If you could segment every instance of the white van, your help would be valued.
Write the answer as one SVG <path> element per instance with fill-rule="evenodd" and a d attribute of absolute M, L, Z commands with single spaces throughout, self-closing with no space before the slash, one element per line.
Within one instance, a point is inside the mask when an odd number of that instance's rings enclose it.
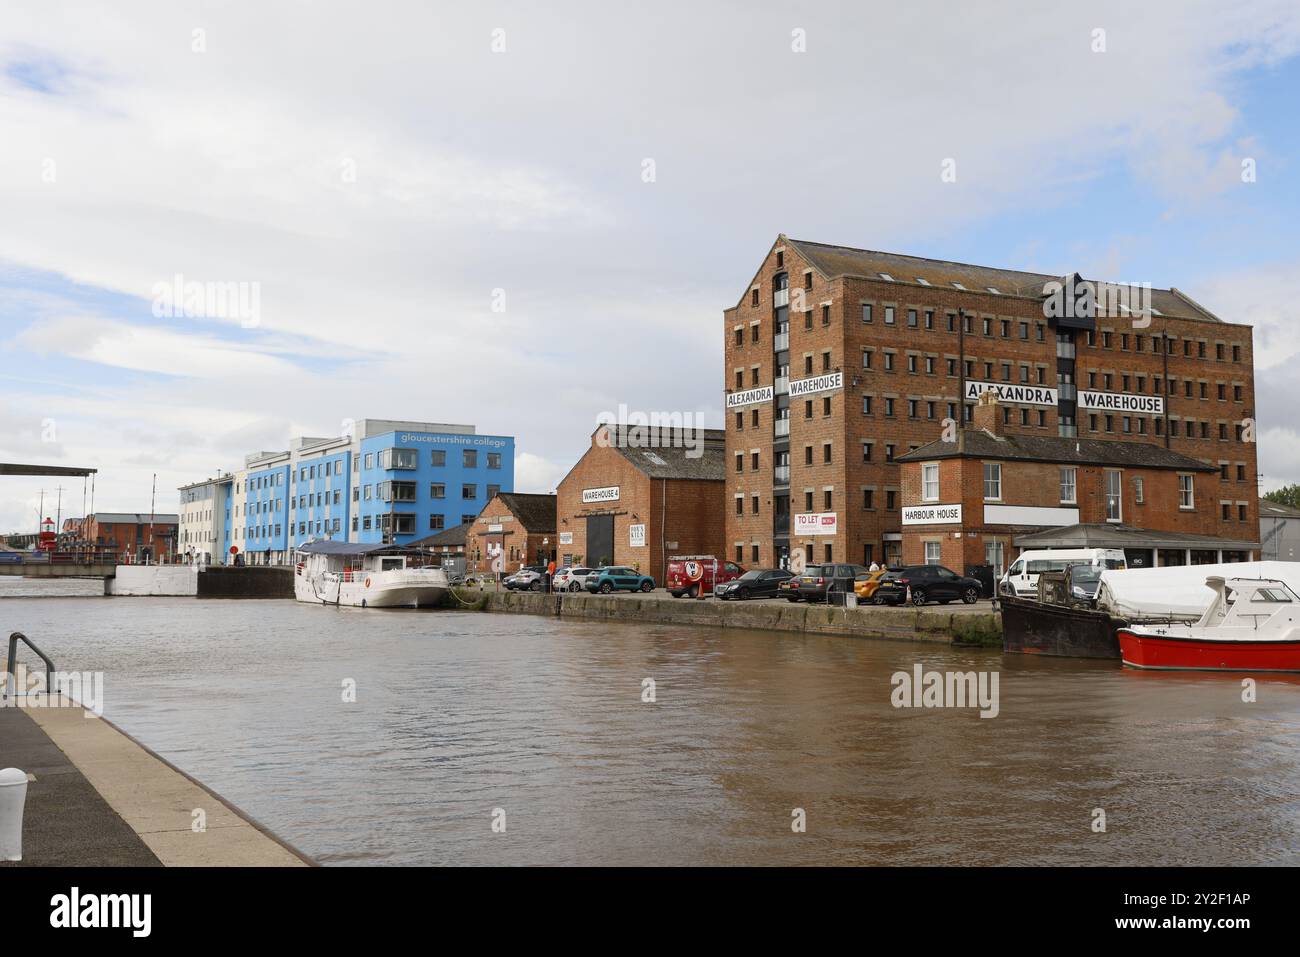
<path fill-rule="evenodd" d="M 1070 565 L 1087 564 L 1100 569 L 1126 569 L 1126 557 L 1121 549 L 1088 548 L 1084 549 L 1063 549 L 1028 551 L 1017 557 L 999 581 L 998 592 L 1024 598 L 1037 598 L 1037 582 L 1040 573 L 1047 571 L 1061 571 Z"/>

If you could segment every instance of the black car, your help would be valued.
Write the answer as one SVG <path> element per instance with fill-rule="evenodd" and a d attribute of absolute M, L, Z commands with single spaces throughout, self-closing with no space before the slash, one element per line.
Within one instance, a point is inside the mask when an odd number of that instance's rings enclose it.
<path fill-rule="evenodd" d="M 917 565 L 891 570 L 882 577 L 872 599 L 874 604 L 902 604 L 908 600 L 908 591 L 910 587 L 911 603 L 918 606 L 934 601 L 945 604 L 959 599 L 968 605 L 977 601 L 982 591 L 982 586 L 978 579 L 958 575 L 947 568 L 939 565 Z"/>
<path fill-rule="evenodd" d="M 749 570 L 738 578 L 718 585 L 713 592 L 720 600 L 743 600 L 747 599 L 777 597 L 781 584 L 794 576 L 790 571 L 782 569 L 768 569 L 764 570 Z"/>
<path fill-rule="evenodd" d="M 1095 609 L 1103 568 L 1089 564 L 1076 564 L 1068 567 L 1066 571 L 1070 603 Z"/>

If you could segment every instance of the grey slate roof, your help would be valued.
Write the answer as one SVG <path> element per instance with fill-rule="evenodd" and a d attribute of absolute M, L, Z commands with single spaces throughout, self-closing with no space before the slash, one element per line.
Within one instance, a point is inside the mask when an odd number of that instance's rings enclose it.
<path fill-rule="evenodd" d="M 905 463 L 958 457 L 1090 465 L 1107 465 L 1123 467 L 1165 469 L 1184 471 L 1217 472 L 1216 466 L 1151 443 L 1030 435 L 1011 433 L 994 435 L 985 430 L 968 430 L 959 433 L 957 442 L 935 441 L 898 457 L 896 461 Z"/>
<path fill-rule="evenodd" d="M 89 516 L 102 524 L 123 524 L 123 523 L 148 525 L 151 518 L 149 513 L 132 513 L 100 512 Z M 179 520 L 179 515 L 175 513 L 155 513 L 152 517 L 154 524 L 177 524 Z"/>
<path fill-rule="evenodd" d="M 1300 509 L 1287 505 L 1261 498 L 1259 502 L 1259 509 L 1261 518 L 1275 518 L 1300 519 Z"/>
<path fill-rule="evenodd" d="M 433 548 L 462 546 L 466 544 L 468 532 L 473 523 L 466 523 L 451 528 L 447 528 L 434 534 L 410 543 L 411 547 L 426 548 Z"/>
<path fill-rule="evenodd" d="M 881 281 L 881 273 L 886 273 L 899 283 L 917 284 L 917 278 L 924 278 L 931 286 L 952 289 L 954 280 L 970 291 L 987 294 L 990 285 L 1002 294 L 1042 299 L 1044 283 L 1062 280 L 1066 277 L 975 265 L 791 239 L 787 237 L 784 242 L 793 246 L 820 272 L 828 278 L 847 276 Z M 1217 321 L 1223 321 L 1176 289 L 1160 289 L 1152 288 L 1152 306 L 1163 315 Z"/>
<path fill-rule="evenodd" d="M 529 532 L 555 532 L 557 524 L 557 496 L 553 494 L 519 493 L 511 493 L 501 492 L 497 496 L 524 529 Z"/>

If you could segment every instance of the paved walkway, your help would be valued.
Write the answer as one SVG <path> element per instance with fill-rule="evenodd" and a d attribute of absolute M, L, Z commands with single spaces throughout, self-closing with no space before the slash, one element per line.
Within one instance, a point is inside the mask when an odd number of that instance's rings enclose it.
<path fill-rule="evenodd" d="M 37 776 L 29 786 L 24 826 L 24 865 L 303 866 L 312 862 L 104 719 L 89 716 L 80 707 L 0 708 L 0 766 L 13 766 Z M 202 811 L 202 828 L 195 830 L 196 811 Z"/>
<path fill-rule="evenodd" d="M 23 709 L 0 707 L 0 766 L 19 768 L 35 778 L 28 784 L 23 843 L 24 860 L 18 864 L 0 862 L 1 866 L 159 866 L 159 859 Z"/>

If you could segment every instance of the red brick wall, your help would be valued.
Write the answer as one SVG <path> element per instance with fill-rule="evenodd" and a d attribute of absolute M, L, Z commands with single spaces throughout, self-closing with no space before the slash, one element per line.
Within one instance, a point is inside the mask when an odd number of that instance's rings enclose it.
<path fill-rule="evenodd" d="M 567 554 L 581 556 L 584 563 L 592 563 L 600 557 L 587 554 L 586 515 L 609 514 L 614 515 L 614 552 L 610 564 L 636 566 L 662 584 L 666 554 L 723 554 L 724 509 L 723 505 L 724 481 L 670 479 L 666 482 L 649 478 L 615 448 L 601 446 L 593 440 L 592 445 L 557 488 L 558 533 L 573 533 L 573 544 L 557 544 L 557 562 Z M 615 503 L 583 504 L 583 489 L 619 486 L 621 495 Z M 633 548 L 630 544 L 630 525 L 646 525 L 646 546 Z M 666 510 L 663 496 L 666 485 Z"/>
<path fill-rule="evenodd" d="M 947 313 L 960 307 L 971 314 L 972 331 L 965 338 L 965 359 L 972 364 L 970 379 L 1003 381 L 1003 362 L 1010 364 L 1011 383 L 1019 383 L 1021 365 L 1028 370 L 1028 383 L 1055 387 L 1056 345 L 1039 301 L 979 291 L 920 286 L 897 274 L 897 282 L 860 278 L 828 280 L 813 272 L 810 288 L 804 289 L 806 264 L 794 246 L 779 238 L 734 307 L 724 310 L 724 389 L 735 390 L 735 370 L 743 371 L 743 388 L 764 384 L 773 384 L 773 280 L 781 270 L 790 276 L 790 378 L 805 377 L 804 356 L 811 356 L 813 375 L 823 371 L 822 353 L 829 351 L 831 368 L 845 372 L 845 390 L 830 394 L 830 415 L 823 415 L 822 395 L 812 396 L 812 417 L 805 418 L 805 398 L 791 399 L 791 512 L 805 512 L 804 489 L 814 489 L 813 511 L 823 511 L 823 488 L 831 486 L 833 510 L 839 514 L 839 535 L 815 539 L 817 560 L 829 541 L 835 559 L 861 561 L 866 543 L 880 559 L 884 533 L 900 532 L 900 494 L 889 509 L 888 492 L 901 490 L 900 468 L 885 461 L 887 444 L 899 455 L 939 438 L 948 403 L 957 404 L 959 376 L 947 374 L 947 358 L 958 359 L 958 333 L 947 331 Z M 1248 325 L 1154 316 L 1151 329 L 1137 330 L 1116 319 L 1099 319 L 1095 346 L 1088 346 L 1083 332 L 1077 335 L 1076 381 L 1083 389 L 1089 371 L 1112 371 L 1111 389 L 1098 380 L 1098 391 L 1138 392 L 1136 377 L 1141 372 L 1149 395 L 1153 376 L 1164 372 L 1165 355 L 1150 352 L 1150 335 L 1157 331 L 1178 337 L 1179 350 L 1168 358 L 1169 374 L 1179 380 L 1177 395 L 1166 396 L 1170 416 L 1208 422 L 1210 439 L 1186 438 L 1181 427 L 1168 447 L 1216 466 L 1227 462 L 1230 479 L 1211 493 L 1212 476 L 1197 477 L 1198 494 L 1233 502 L 1233 538 L 1254 538 L 1258 528 L 1255 444 L 1235 440 L 1235 424 L 1254 414 L 1252 330 Z M 775 403 L 743 408 L 743 428 L 737 428 L 735 410 L 725 410 L 727 440 L 725 505 L 727 557 L 734 557 L 734 542 L 759 542 L 762 563 L 772 562 L 773 418 Z M 1056 408 L 1010 405 L 1011 419 L 1004 431 L 1041 435 L 1058 434 Z M 1090 432 L 1087 412 L 1079 412 L 1079 436 L 1165 443 L 1148 415 L 1145 433 L 1124 433 L 1118 416 L 1112 433 Z M 1182 357 L 1181 341 L 1206 339 L 1206 358 Z M 872 323 L 861 321 L 863 301 L 873 304 Z M 1186 399 L 1182 383 L 1189 378 L 1195 381 L 1194 398 Z M 863 462 L 862 441 L 872 442 L 872 462 Z M 1235 520 L 1238 501 L 1247 503 L 1247 520 Z M 807 330 L 798 297 L 812 314 L 812 328 Z M 744 495 L 744 515 L 735 515 L 734 497 Z M 872 508 L 864 508 L 863 488 L 873 489 Z M 884 371 L 884 353 L 894 354 L 894 371 Z M 894 325 L 884 323 L 887 304 L 895 307 Z M 908 327 L 908 309 L 917 309 L 918 327 Z M 863 415 L 862 399 L 872 397 L 872 415 Z M 885 399 L 894 398 L 895 415 L 885 416 Z M 822 323 L 822 303 L 830 301 L 829 324 Z M 925 310 L 934 311 L 933 329 L 925 329 Z M 1144 352 L 1136 352 L 1134 336 L 1145 335 Z M 735 472 L 735 453 L 744 452 L 743 470 Z M 822 462 L 825 442 L 831 442 L 831 463 Z M 908 399 L 916 400 L 918 417 L 909 418 Z M 1020 322 L 1028 322 L 1028 340 L 1019 339 Z M 908 355 L 917 356 L 917 372 L 908 372 Z M 1215 342 L 1223 342 L 1225 359 L 1216 359 Z M 1199 398 L 1199 380 L 1207 381 L 1207 399 Z M 1218 423 L 1226 424 L 1228 439 L 1218 440 Z M 751 450 L 759 450 L 759 469 L 751 467 Z M 872 369 L 862 367 L 866 350 L 872 354 Z M 812 466 L 804 465 L 806 447 L 812 447 Z M 1104 347 L 1102 331 L 1112 331 L 1110 347 Z M 751 327 L 758 322 L 759 342 L 752 342 Z M 1225 400 L 1216 398 L 1219 382 L 1225 384 Z M 1234 401 L 1233 384 L 1241 385 L 1241 400 Z M 1231 345 L 1239 345 L 1240 359 L 1233 362 Z M 755 493 L 760 499 L 758 515 L 751 508 Z M 1028 410 L 1028 424 L 1021 424 L 1020 409 Z M 926 372 L 925 358 L 934 359 L 933 372 Z M 990 319 L 990 335 L 983 335 L 984 318 Z M 735 327 L 741 328 L 742 344 L 735 344 Z M 1129 389 L 1123 388 L 1122 374 L 1130 375 Z M 1124 332 L 1130 336 L 1127 350 L 1121 347 Z M 1001 336 L 1003 319 L 1010 335 Z"/>
<path fill-rule="evenodd" d="M 1213 473 L 1193 472 L 1195 509 L 1188 511 L 1179 508 L 1178 472 L 1172 470 L 1124 468 L 1122 472 L 1122 524 L 1162 531 L 1186 532 L 1240 540 L 1255 540 L 1258 526 L 1244 529 L 1234 509 L 1228 522 L 1220 518 L 1218 477 Z M 940 459 L 940 503 L 961 502 L 963 509 L 963 526 L 905 526 L 903 534 L 905 563 L 914 564 L 924 562 L 924 541 L 944 538 L 944 564 L 952 557 L 953 567 L 984 563 L 986 538 L 1002 539 L 1007 564 L 1020 552 L 1011 543 L 1016 536 L 1039 530 L 1041 526 L 983 525 L 983 459 Z M 995 504 L 1056 508 L 1071 507 L 1060 502 L 1058 464 L 1002 461 L 1002 499 Z M 1106 523 L 1105 466 L 1080 465 L 1076 467 L 1076 504 L 1081 524 L 1102 524 Z M 923 462 L 902 465 L 905 506 L 922 504 L 921 479 Z M 1136 481 L 1139 477 L 1143 484 L 1143 503 L 1136 502 Z M 961 539 L 952 539 L 953 531 L 961 531 Z"/>
<path fill-rule="evenodd" d="M 527 531 L 500 496 L 494 496 L 478 515 L 468 537 L 468 562 L 470 567 L 480 571 L 490 571 L 488 544 L 501 544 L 505 552 L 505 572 L 513 572 L 528 564 L 545 564 L 554 552 L 557 536 L 554 531 L 541 530 Z M 489 532 L 488 527 L 500 524 L 502 532 Z M 549 545 L 543 544 L 546 539 L 550 541 Z"/>

